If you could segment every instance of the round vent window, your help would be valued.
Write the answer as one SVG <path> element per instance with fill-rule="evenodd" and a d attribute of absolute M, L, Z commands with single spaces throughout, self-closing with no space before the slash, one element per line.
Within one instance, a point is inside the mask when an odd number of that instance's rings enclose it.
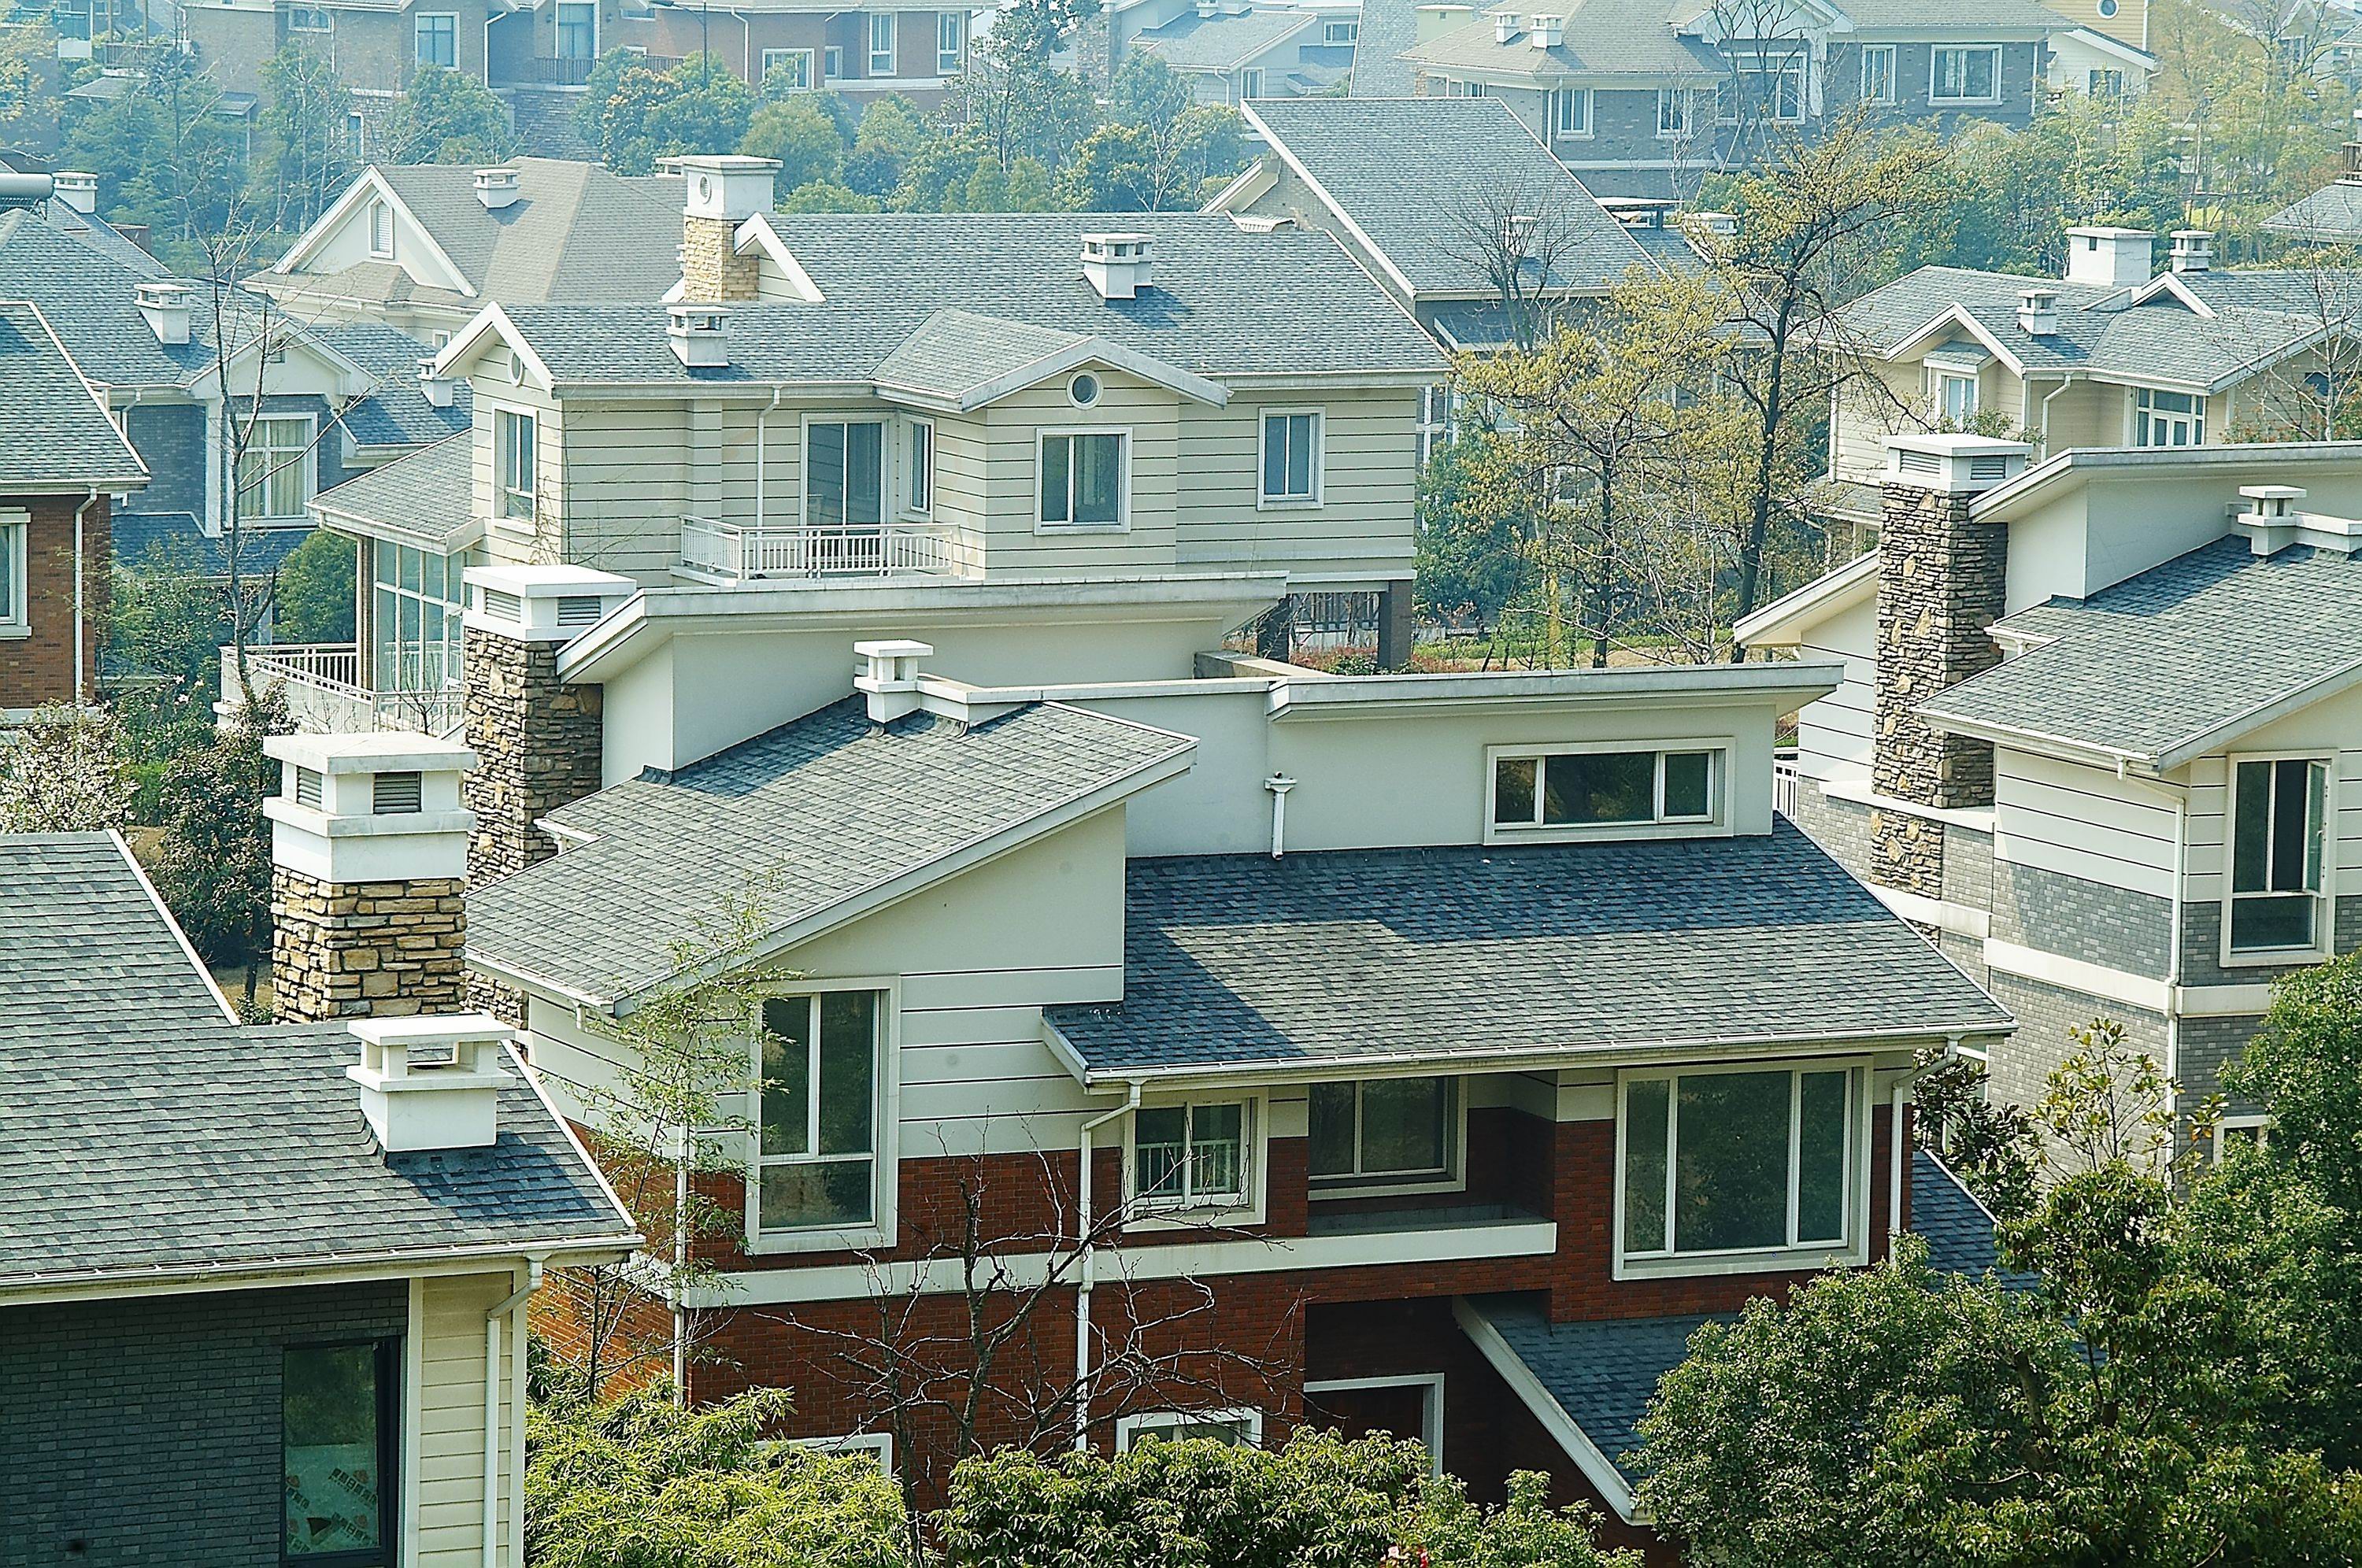
<path fill-rule="evenodd" d="M 1075 376 L 1069 385 L 1070 399 L 1077 407 L 1087 407 L 1096 403 L 1101 393 L 1101 384 L 1095 375 L 1086 372 Z"/>
<path fill-rule="evenodd" d="M 711 177 L 707 175 L 700 175 L 698 182 L 698 195 L 701 201 L 710 200 L 712 189 Z M 2113 4 L 2113 0 L 2101 0 L 2103 5 Z"/>
<path fill-rule="evenodd" d="M 2111 18 L 2116 16 L 2119 10 L 2119 0 L 2098 0 L 2097 9 L 2100 16 L 2104 18 Z"/>

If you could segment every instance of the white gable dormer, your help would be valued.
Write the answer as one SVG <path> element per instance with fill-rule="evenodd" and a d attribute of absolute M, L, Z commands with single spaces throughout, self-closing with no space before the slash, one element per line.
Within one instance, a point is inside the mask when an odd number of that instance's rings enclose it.
<path fill-rule="evenodd" d="M 475 287 L 391 186 L 373 164 L 308 228 L 270 271 L 277 276 L 328 276 L 369 261 L 399 266 L 417 286 L 475 298 Z"/>

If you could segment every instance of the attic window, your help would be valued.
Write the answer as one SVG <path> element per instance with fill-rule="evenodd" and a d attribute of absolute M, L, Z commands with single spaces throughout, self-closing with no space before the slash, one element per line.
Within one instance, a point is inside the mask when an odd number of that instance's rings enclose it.
<path fill-rule="evenodd" d="M 398 771 L 376 774 L 372 780 L 372 812 L 378 814 L 404 814 L 420 812 L 423 801 L 423 778 L 420 773 L 414 771 Z"/>
<path fill-rule="evenodd" d="M 372 258 L 391 259 L 395 254 L 394 226 L 390 205 L 381 200 L 370 203 L 368 215 L 370 253 Z"/>
<path fill-rule="evenodd" d="M 1090 407 L 1098 401 L 1102 388 L 1098 378 L 1087 371 L 1075 376 L 1070 382 L 1068 390 L 1070 400 L 1076 407 Z"/>

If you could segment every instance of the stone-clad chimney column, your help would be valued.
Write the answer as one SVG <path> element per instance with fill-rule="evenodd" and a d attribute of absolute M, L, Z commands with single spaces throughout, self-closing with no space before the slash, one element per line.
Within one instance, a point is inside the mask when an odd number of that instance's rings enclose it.
<path fill-rule="evenodd" d="M 756 257 L 737 255 L 734 243 L 737 229 L 749 216 L 773 209 L 778 160 L 738 155 L 696 155 L 676 159 L 686 183 L 681 264 L 685 302 L 711 304 L 755 300 L 759 266 Z"/>
<path fill-rule="evenodd" d="M 281 794 L 264 804 L 273 826 L 273 986 L 277 1014 L 283 1022 L 458 1011 L 465 1006 L 463 873 L 473 815 L 462 806 L 460 778 L 477 761 L 469 748 L 421 734 L 373 733 L 338 735 L 292 734 L 266 739 L 266 751 L 282 763 Z"/>
<path fill-rule="evenodd" d="M 1895 801 L 1938 809 L 1985 806 L 1992 801 L 1993 772 L 1991 745 L 1938 732 L 1913 711 L 1918 704 L 2000 660 L 1988 629 L 2004 612 L 2007 530 L 1970 516 L 1971 501 L 2023 471 L 2031 449 L 2024 444 L 1967 435 L 1900 435 L 1890 439 L 1879 558 L 1871 783 L 1874 792 Z M 1878 808 L 1871 817 L 1871 877 L 1881 883 L 1934 898 L 1942 893 L 1941 823 L 1905 812 Z"/>

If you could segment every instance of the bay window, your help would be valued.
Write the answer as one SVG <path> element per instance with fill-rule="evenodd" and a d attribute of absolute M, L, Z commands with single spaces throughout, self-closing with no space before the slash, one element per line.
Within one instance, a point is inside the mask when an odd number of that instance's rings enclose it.
<path fill-rule="evenodd" d="M 1249 1102 L 1242 1099 L 1143 1107 L 1131 1118 L 1129 1190 L 1134 1206 L 1149 1209 L 1231 1209 L 1250 1206 L 1251 1114 Z"/>
<path fill-rule="evenodd" d="M 1127 433 L 1107 431 L 1043 432 L 1038 455 L 1038 520 L 1044 527 L 1120 528 L 1125 525 Z"/>
<path fill-rule="evenodd" d="M 395 691 L 442 691 L 458 686 L 461 677 L 465 556 L 449 556 L 381 540 L 374 542 L 370 617 L 372 649 L 370 680 L 374 689 Z"/>
<path fill-rule="evenodd" d="M 1497 748 L 1493 756 L 1490 824 L 1495 835 L 1504 837 L 1532 830 L 1622 825 L 1712 823 L 1717 816 L 1716 752 L 1706 749 L 1519 747 Z"/>
<path fill-rule="evenodd" d="M 2329 763 L 2317 757 L 2236 758 L 2232 767 L 2229 906 L 2225 946 L 2230 954 L 2309 954 L 2318 951 L 2325 934 L 2324 860 Z"/>
<path fill-rule="evenodd" d="M 884 424 L 872 421 L 811 421 L 806 425 L 805 479 L 805 525 L 810 526 L 877 525 L 883 521 L 884 473 Z"/>
<path fill-rule="evenodd" d="M 1308 1176 L 1316 1192 L 1321 1187 L 1449 1184 L 1454 1179 L 1458 1159 L 1458 1079 L 1440 1077 L 1409 1077 L 1370 1081 L 1313 1084 L 1308 1090 Z"/>
<path fill-rule="evenodd" d="M 283 1476 L 282 1554 L 285 1560 L 378 1568 L 392 1563 L 397 1548 L 395 1455 L 398 1360 L 394 1342 L 367 1341 L 354 1343 L 289 1346 L 281 1352 L 281 1448 Z"/>
<path fill-rule="evenodd" d="M 1794 1068 L 1696 1069 L 1628 1075 L 1622 1083 L 1619 1118 L 1618 1262 L 1664 1263 L 1691 1258 L 1742 1259 L 1746 1254 L 1854 1253 L 1862 1236 L 1855 1193 L 1861 1073 L 1853 1067 L 1805 1066 Z"/>
<path fill-rule="evenodd" d="M 306 519 L 305 506 L 313 493 L 313 422 L 309 416 L 256 418 L 247 431 L 243 447 L 236 461 L 238 518 L 247 523 L 300 523 Z"/>
<path fill-rule="evenodd" d="M 884 993 L 861 988 L 764 998 L 754 1065 L 759 1076 L 757 1132 L 752 1201 L 755 1231 L 863 1229 L 877 1221 L 880 1102 L 880 1053 L 885 1014 Z"/>
<path fill-rule="evenodd" d="M 1970 46 L 1966 47 L 1939 47 L 1932 50 L 1930 99 L 1935 104 L 1989 104 L 2000 101 L 2001 53 L 2000 46 Z"/>

